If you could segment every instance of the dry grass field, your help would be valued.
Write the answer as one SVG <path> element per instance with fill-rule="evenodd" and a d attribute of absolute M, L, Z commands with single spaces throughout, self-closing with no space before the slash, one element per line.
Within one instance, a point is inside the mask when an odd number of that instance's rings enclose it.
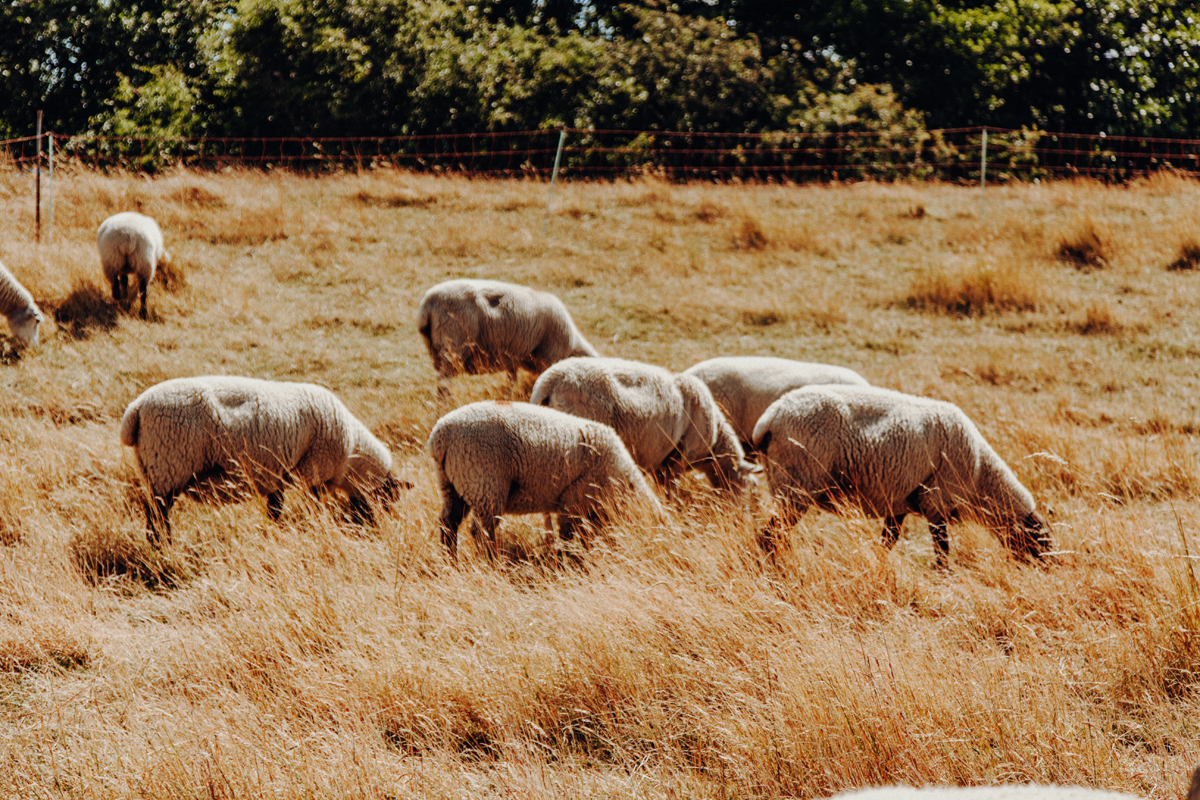
<path fill-rule="evenodd" d="M 40 348 L 20 355 L 3 339 L 0 393 L 0 795 L 7 797 L 263 797 L 808 798 L 875 783 L 1064 782 L 1177 799 L 1200 755 L 1200 591 L 1192 562 L 1200 552 L 1200 185 L 1166 175 L 1120 189 L 1077 181 L 989 188 L 982 220 L 977 188 L 908 184 L 817 187 L 679 186 L 656 182 L 560 185 L 548 217 L 546 184 L 457 180 L 387 172 L 314 178 L 262 173 L 57 176 L 53 237 L 34 245 L 30 175 L 0 171 L 0 257 L 48 311 Z M 507 520 L 494 564 L 466 541 L 458 569 L 448 563 L 433 532 L 440 504 L 423 444 L 436 417 L 434 373 L 414 326 L 415 307 L 427 286 L 453 276 L 500 278 L 555 291 L 600 351 L 680 369 L 717 354 L 767 354 L 847 365 L 877 384 L 950 400 L 963 407 L 1042 504 L 1061 552 L 1045 567 L 1017 564 L 984 529 L 951 527 L 951 569 L 936 570 L 924 520 L 910 519 L 894 552 L 879 546 L 880 521 L 809 512 L 775 562 L 763 561 L 754 539 L 772 507 L 763 491 L 744 509 L 722 507 L 699 480 L 688 479 L 666 522 L 632 519 L 615 526 L 578 566 L 557 566 L 537 518 Z M 262 502 L 176 505 L 173 546 L 157 554 L 146 545 L 132 454 L 117 442 L 122 409 L 145 388 L 170 377 L 214 373 L 317 382 L 331 388 L 399 455 L 397 472 L 415 484 L 371 531 L 345 523 L 339 506 L 289 491 L 282 524 L 268 522 Z M 95 228 L 108 214 L 136 208 L 158 218 L 175 260 L 151 289 L 149 321 L 112 314 L 95 249 Z M 455 402 L 508 395 L 503 375 L 458 379 Z"/>

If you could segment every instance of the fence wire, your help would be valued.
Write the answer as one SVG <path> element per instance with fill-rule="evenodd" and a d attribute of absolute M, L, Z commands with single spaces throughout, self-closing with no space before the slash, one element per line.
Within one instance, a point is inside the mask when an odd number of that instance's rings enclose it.
<path fill-rule="evenodd" d="M 567 129 L 560 176 L 569 179 L 613 179 L 652 174 L 671 180 L 797 182 L 915 179 L 978 182 L 983 127 L 872 133 L 772 133 L 750 134 Z M 385 167 L 486 178 L 550 179 L 561 130 L 494 133 L 374 137 L 277 138 L 184 138 L 73 136 L 54 135 L 55 166 L 110 170 L 154 171 L 179 166 L 202 170 L 237 168 L 307 171 L 360 170 Z M 1200 140 L 1094 135 L 988 128 L 987 179 L 997 181 L 1084 176 L 1122 182 L 1166 168 L 1200 178 Z M 30 170 L 37 157 L 37 137 L 0 141 L 0 164 Z"/>

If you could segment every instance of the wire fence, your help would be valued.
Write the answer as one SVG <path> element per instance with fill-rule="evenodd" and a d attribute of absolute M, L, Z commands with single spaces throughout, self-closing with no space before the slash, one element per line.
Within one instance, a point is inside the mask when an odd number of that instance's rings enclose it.
<path fill-rule="evenodd" d="M 566 129 L 559 177 L 567 179 L 613 179 L 652 174 L 679 181 L 815 182 L 906 179 L 978 182 L 981 173 L 984 127 L 871 133 L 771 133 L 749 134 Z M 550 179 L 562 130 L 494 133 L 373 137 L 295 138 L 176 138 L 43 135 L 42 163 L 45 167 L 52 144 L 55 167 L 147 171 L 179 166 L 201 170 L 219 170 L 227 167 L 305 171 L 360 170 L 385 167 L 486 178 Z M 991 181 L 1027 180 L 1080 175 L 1119 183 L 1166 168 L 1200 178 L 1200 140 L 1077 134 L 990 128 L 986 128 L 987 179 Z M 38 157 L 38 137 L 0 141 L 0 166 L 32 170 Z"/>

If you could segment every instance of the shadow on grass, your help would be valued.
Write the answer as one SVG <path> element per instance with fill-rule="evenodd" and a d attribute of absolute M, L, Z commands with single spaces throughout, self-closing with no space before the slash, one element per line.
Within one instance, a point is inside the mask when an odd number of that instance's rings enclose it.
<path fill-rule="evenodd" d="M 127 582 L 138 584 L 151 591 L 168 591 L 177 588 L 195 576 L 195 568 L 182 553 L 172 550 L 156 550 L 147 543 L 134 540 L 121 531 L 107 530 L 96 530 L 74 536 L 70 546 L 72 558 L 85 580 L 92 586 L 112 585 Z"/>
<path fill-rule="evenodd" d="M 97 285 L 89 282 L 78 282 L 65 298 L 46 304 L 58 326 L 64 330 L 73 338 L 78 340 L 88 338 L 94 331 L 109 332 L 117 326 L 119 311 L 117 307 Z"/>

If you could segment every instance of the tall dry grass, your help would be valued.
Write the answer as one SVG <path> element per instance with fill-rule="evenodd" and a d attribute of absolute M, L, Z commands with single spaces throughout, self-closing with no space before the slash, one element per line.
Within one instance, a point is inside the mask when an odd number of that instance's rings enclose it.
<path fill-rule="evenodd" d="M 0 365 L 0 434 L 8 452 L 0 481 L 0 794 L 16 797 L 817 797 L 860 784 L 1052 781 L 1120 789 L 1156 798 L 1180 797 L 1196 748 L 1199 589 L 1192 562 L 1200 547 L 1197 288 L 1191 271 L 1163 269 L 1182 254 L 1176 231 L 1192 230 L 1200 186 L 1174 176 L 1119 189 L 1082 181 L 989 189 L 987 219 L 975 217 L 977 195 L 952 186 L 752 187 L 633 183 L 564 185 L 547 219 L 544 184 L 441 179 L 388 172 L 315 178 L 259 173 L 58 176 L 53 237 L 34 246 L 28 175 L 0 171 L 0 257 L 52 313 L 40 347 Z M 601 351 L 680 369 L 715 354 L 769 354 L 850 365 L 878 384 L 958 402 L 1044 505 L 1062 553 L 1047 567 L 1020 566 L 978 526 L 952 529 L 952 569 L 937 572 L 924 523 L 911 519 L 895 551 L 881 549 L 878 521 L 810 513 L 772 562 L 754 544 L 772 506 L 763 493 L 733 512 L 692 479 L 666 522 L 623 521 L 577 565 L 548 559 L 540 519 L 507 520 L 500 556 L 491 564 L 465 542 L 460 568 L 450 568 L 433 533 L 440 501 L 421 448 L 435 418 L 434 374 L 411 321 L 424 288 L 450 276 L 497 277 L 556 291 Z M 389 444 L 412 488 L 372 531 L 346 524 L 338 506 L 290 491 L 282 524 L 268 523 L 260 500 L 212 506 L 182 499 L 173 516 L 176 544 L 160 554 L 146 547 L 133 463 L 115 437 L 123 407 L 147 386 L 173 376 L 229 372 L 327 384 Z M 151 287 L 151 321 L 111 313 L 94 249 L 94 229 L 107 214 L 132 207 L 158 218 L 174 256 L 169 279 Z M 1105 235 L 1105 269 L 1063 269 L 1056 252 L 1085 219 Z M 502 375 L 457 380 L 457 402 L 507 393 Z"/>

